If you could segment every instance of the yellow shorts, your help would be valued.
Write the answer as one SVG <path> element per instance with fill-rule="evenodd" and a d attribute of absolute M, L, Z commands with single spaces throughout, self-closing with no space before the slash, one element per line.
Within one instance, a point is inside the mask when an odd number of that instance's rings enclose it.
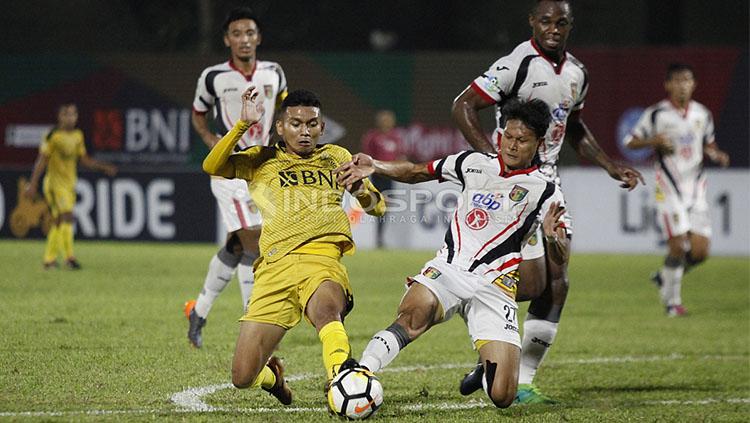
<path fill-rule="evenodd" d="M 255 270 L 255 281 L 247 312 L 239 321 L 252 321 L 273 324 L 288 329 L 297 325 L 304 314 L 307 303 L 318 287 L 326 280 L 330 280 L 341 285 L 347 298 L 345 315 L 353 308 L 353 297 L 346 269 L 339 260 L 327 256 L 304 254 L 290 254 L 272 263 L 262 261 Z"/>
<path fill-rule="evenodd" d="M 56 218 L 60 215 L 66 213 L 71 213 L 73 212 L 76 200 L 76 194 L 74 190 L 60 189 L 51 189 L 46 184 L 43 188 L 44 196 L 53 217 Z"/>

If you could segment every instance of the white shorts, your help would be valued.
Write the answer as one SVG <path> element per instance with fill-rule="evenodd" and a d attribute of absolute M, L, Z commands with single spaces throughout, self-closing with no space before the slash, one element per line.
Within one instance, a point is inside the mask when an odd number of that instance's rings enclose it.
<path fill-rule="evenodd" d="M 486 280 L 475 274 L 461 270 L 439 258 L 434 258 L 426 263 L 420 274 L 411 278 L 426 287 L 435 294 L 445 313 L 441 321 L 447 321 L 456 313 L 460 314 L 466 322 L 473 344 L 480 340 L 499 341 L 512 344 L 520 348 L 520 338 L 518 330 L 517 305 L 513 299 L 503 292 L 499 285 L 495 285 L 492 280 Z"/>
<path fill-rule="evenodd" d="M 657 221 L 662 233 L 667 239 L 686 234 L 689 232 L 709 238 L 710 238 L 712 230 L 708 205 L 705 199 L 698 200 L 690 207 L 685 206 L 681 200 L 675 196 L 669 195 L 657 195 L 656 207 L 657 211 Z"/>
<path fill-rule="evenodd" d="M 261 225 L 262 219 L 260 214 L 249 193 L 246 181 L 241 179 L 229 179 L 218 177 L 211 177 L 211 190 L 218 204 L 221 215 L 228 232 L 234 232 L 241 229 L 247 229 Z"/>

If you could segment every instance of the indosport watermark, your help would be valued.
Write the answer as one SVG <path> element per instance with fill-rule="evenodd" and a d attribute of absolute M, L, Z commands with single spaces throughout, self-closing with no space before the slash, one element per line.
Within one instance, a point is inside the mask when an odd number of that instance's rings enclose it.
<path fill-rule="evenodd" d="M 369 214 L 378 204 L 378 194 L 367 190 L 359 194 L 345 195 L 341 192 L 324 189 L 290 189 L 274 190 L 256 186 L 251 191 L 253 202 L 264 211 L 264 219 L 285 215 L 285 221 L 291 213 L 300 221 L 326 216 L 332 217 L 338 214 L 345 214 L 352 225 L 367 222 L 406 223 L 419 223 L 430 227 L 434 225 L 446 225 L 456 218 L 473 220 L 477 219 L 476 225 L 486 224 L 493 221 L 498 224 L 508 224 L 517 218 L 521 209 L 515 206 L 524 204 L 525 191 L 514 199 L 512 195 L 486 190 L 471 190 L 466 194 L 457 187 L 442 187 L 438 190 L 417 187 L 387 189 L 380 193 L 386 204 L 386 212 L 384 216 L 374 216 Z M 466 200 L 470 202 L 467 216 L 453 216 Z"/>

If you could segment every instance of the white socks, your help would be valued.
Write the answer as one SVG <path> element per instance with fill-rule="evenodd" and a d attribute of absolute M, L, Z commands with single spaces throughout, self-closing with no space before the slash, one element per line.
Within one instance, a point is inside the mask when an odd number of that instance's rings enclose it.
<path fill-rule="evenodd" d="M 377 372 L 391 363 L 398 354 L 410 341 L 404 329 L 396 323 L 390 326 L 390 327 L 375 334 L 370 341 L 365 349 L 359 362 L 373 372 Z"/>
<path fill-rule="evenodd" d="M 540 319 L 528 313 L 525 322 L 524 320 L 522 346 L 518 384 L 531 384 L 537 371 L 547 352 L 554 340 L 556 335 L 559 323 Z"/>
<path fill-rule="evenodd" d="M 196 301 L 195 310 L 199 317 L 206 318 L 216 298 L 224 289 L 231 279 L 235 269 L 240 261 L 239 257 L 227 252 L 223 246 L 210 261 L 203 288 Z"/>
<path fill-rule="evenodd" d="M 674 306 L 682 304 L 681 295 L 681 282 L 684 272 L 684 266 L 680 265 L 675 267 L 670 267 L 665 265 L 661 270 L 662 285 L 660 289 L 661 299 L 666 306 Z"/>
<path fill-rule="evenodd" d="M 238 276 L 242 299 L 243 309 L 246 313 L 248 305 L 248 302 L 252 292 L 254 282 L 253 263 L 259 257 L 255 254 L 245 252 L 240 261 L 238 267 Z"/>

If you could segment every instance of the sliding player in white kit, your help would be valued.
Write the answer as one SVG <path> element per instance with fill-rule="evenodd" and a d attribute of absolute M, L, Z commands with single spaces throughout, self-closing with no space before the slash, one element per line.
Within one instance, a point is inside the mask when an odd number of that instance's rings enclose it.
<path fill-rule="evenodd" d="M 703 155 L 725 168 L 729 163 L 729 156 L 718 148 L 714 138 L 714 125 L 711 112 L 703 105 L 691 99 L 696 85 L 692 68 L 684 64 L 671 64 L 667 70 L 665 84 L 668 98 L 646 109 L 626 140 L 626 146 L 635 149 L 649 147 L 656 151 L 655 174 L 655 197 L 657 208 L 657 222 L 667 239 L 668 251 L 663 268 L 652 278 L 660 288 L 660 295 L 668 316 L 673 317 L 686 314 L 681 297 L 681 282 L 684 272 L 689 268 L 704 261 L 708 256 L 711 224 L 706 196 L 706 178 L 703 168 Z"/>
<path fill-rule="evenodd" d="M 478 151 L 494 152 L 503 127 L 502 105 L 512 98 L 541 99 L 547 104 L 552 120 L 544 140 L 539 149 L 540 173 L 546 180 L 560 184 L 557 168 L 558 157 L 564 140 L 568 140 L 581 157 L 604 168 L 612 178 L 622 182 L 621 187 L 633 189 L 642 177 L 635 169 L 613 162 L 601 148 L 580 117 L 588 89 L 588 76 L 584 66 L 566 50 L 566 43 L 573 25 L 573 18 L 569 2 L 565 0 L 537 0 L 527 19 L 533 31 L 532 39 L 518 45 L 510 54 L 499 59 L 482 75 L 475 79 L 454 101 L 452 112 L 454 120 L 468 142 Z M 552 399 L 540 392 L 533 382 L 537 370 L 555 338 L 568 289 L 567 261 L 559 265 L 549 261 L 540 234 L 529 239 L 522 252 L 523 262 L 520 267 L 519 301 L 532 300 L 524 324 L 518 395 L 516 401 L 520 403 L 555 403 Z M 492 141 L 488 139 L 480 125 L 478 111 L 496 105 L 497 125 Z M 460 392 L 467 395 L 481 387 L 482 367 L 481 363 L 461 381 Z"/>
<path fill-rule="evenodd" d="M 360 364 L 375 373 L 390 363 L 402 349 L 434 325 L 447 321 L 455 314 L 461 315 L 466 322 L 474 347 L 478 350 L 484 370 L 482 384 L 486 393 L 497 407 L 505 408 L 512 404 L 516 394 L 521 345 L 519 336 L 515 298 L 522 244 L 536 229 L 541 219 L 551 261 L 559 263 L 565 262 L 569 249 L 563 198 L 557 185 L 544 179 L 532 162 L 543 139 L 550 121 L 548 107 L 542 100 L 514 100 L 507 103 L 503 110 L 506 120 L 499 156 L 469 150 L 421 165 L 403 161 L 379 161 L 361 153 L 340 169 L 339 184 L 347 185 L 375 173 L 401 182 L 414 183 L 431 180 L 449 181 L 462 186 L 461 194 L 443 245 L 436 257 L 426 263 L 420 273 L 409 279 L 408 289 L 399 306 L 396 319 L 392 325 L 374 335 L 363 353 Z"/>
<path fill-rule="evenodd" d="M 256 86 L 263 103 L 264 114 L 259 122 L 248 130 L 236 146 L 238 152 L 256 145 L 268 145 L 275 111 L 287 93 L 287 84 L 282 68 L 275 62 L 256 60 L 256 48 L 262 42 L 258 21 L 249 8 L 237 8 L 230 11 L 223 25 L 225 45 L 231 50 L 231 60 L 206 68 L 198 80 L 192 115 L 193 126 L 210 149 L 219 141 L 220 136 L 228 132 L 240 118 L 242 95 L 250 85 Z M 211 177 L 211 189 L 217 201 L 222 218 L 228 232 L 226 243 L 211 260 L 203 287 L 196 301 L 188 301 L 185 306 L 185 313 L 189 321 L 188 339 L 196 349 L 202 346 L 202 330 L 213 302 L 232 278 L 233 273 L 237 268 L 243 307 L 247 307 L 254 280 L 252 266 L 259 253 L 258 241 L 262 222 L 260 214 L 253 203 L 244 180 Z M 209 127 L 207 114 L 212 110 L 214 119 L 214 132 Z"/>

